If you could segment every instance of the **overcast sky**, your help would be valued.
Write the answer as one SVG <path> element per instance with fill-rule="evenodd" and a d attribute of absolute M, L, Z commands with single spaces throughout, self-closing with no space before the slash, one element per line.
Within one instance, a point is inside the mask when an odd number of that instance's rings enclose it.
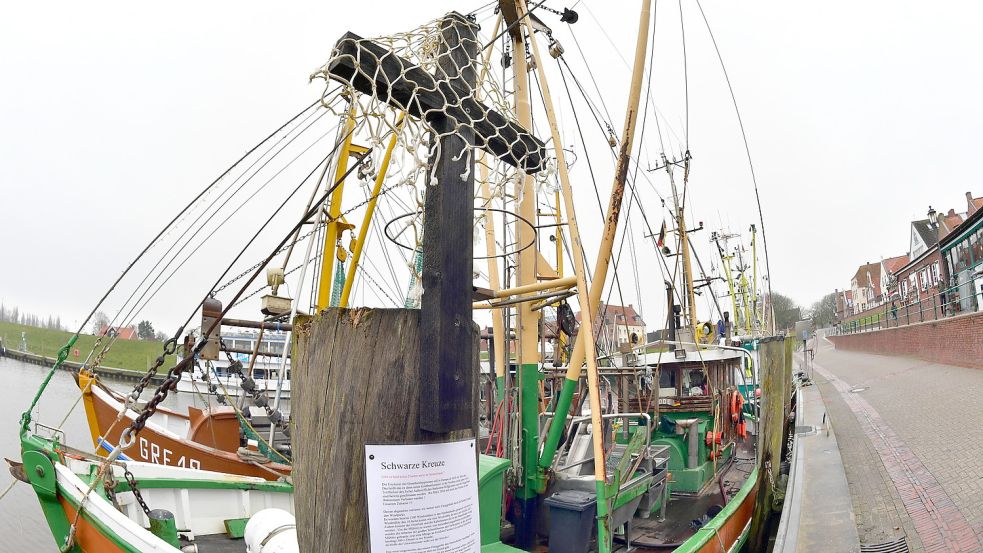
<path fill-rule="evenodd" d="M 308 76 L 328 58 L 332 44 L 346 29 L 372 37 L 408 29 L 453 8 L 465 12 L 480 4 L 381 1 L 366 3 L 171 2 L 163 10 L 135 2 L 55 2 L 11 4 L 0 21 L 0 236 L 3 249 L 0 292 L 3 302 L 41 315 L 60 314 L 67 324 L 80 319 L 133 256 L 186 201 L 262 137 L 320 95 L 322 83 L 308 84 Z M 978 164 L 983 124 L 983 36 L 979 30 L 983 7 L 979 2 L 765 2 L 702 0 L 739 102 L 757 174 L 770 251 L 773 287 L 806 305 L 836 288 L 846 287 L 858 264 L 907 252 L 909 222 L 929 209 L 965 211 L 965 192 L 983 195 Z M 695 1 L 683 0 L 689 92 L 689 146 L 693 155 L 693 219 L 741 233 L 758 220 L 743 142 L 720 66 Z M 638 2 L 583 1 L 577 8 L 581 20 L 569 30 L 553 14 L 541 14 L 572 57 L 576 50 L 569 32 L 576 33 L 605 99 L 616 132 L 620 133 L 635 32 Z M 677 154 L 685 142 L 685 102 L 679 8 L 675 2 L 660 2 L 658 12 L 651 97 L 661 114 L 666 155 Z M 172 324 L 184 313 L 169 303 L 150 307 L 146 317 Z M 587 233 L 601 228 L 595 203 L 577 205 Z M 188 282 L 186 306 L 195 303 L 212 282 Z M 561 107 L 564 141 L 575 147 L 569 110 Z M 663 146 L 649 133 L 643 159 L 657 159 Z M 661 299 L 658 285 L 636 300 L 651 310 Z M 708 233 L 693 236 L 707 260 L 710 256 Z M 602 198 L 610 185 L 608 168 L 602 174 Z M 658 207 L 650 208 L 655 226 L 662 222 Z M 550 0 L 546 5 L 558 10 L 571 4 Z M 641 272 L 658 267 L 642 260 Z M 639 256 L 654 254 L 639 243 Z M 665 195 L 665 180 L 654 184 Z M 596 159 L 611 161 L 605 150 Z"/>

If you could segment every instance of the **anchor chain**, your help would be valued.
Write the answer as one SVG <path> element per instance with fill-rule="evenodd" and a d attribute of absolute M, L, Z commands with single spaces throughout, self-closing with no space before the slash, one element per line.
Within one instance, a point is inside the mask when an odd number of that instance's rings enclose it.
<path fill-rule="evenodd" d="M 129 485 L 132 493 L 146 516 L 150 517 L 150 510 L 138 488 L 137 483 L 134 476 L 127 466 L 124 469 L 124 477 Z"/>
<path fill-rule="evenodd" d="M 240 386 L 244 393 L 248 393 L 255 405 L 264 409 L 270 422 L 282 430 L 289 437 L 289 428 L 282 413 L 279 409 L 273 409 L 269 404 L 269 400 L 264 393 L 257 388 L 254 379 L 244 374 L 242 362 L 232 358 L 230 351 L 224 351 L 229 362 L 228 370 L 233 374 L 240 377 Z M 210 390 L 214 384 L 210 384 Z"/>
<path fill-rule="evenodd" d="M 157 373 L 159 369 L 164 363 L 167 356 L 172 355 L 176 352 L 177 344 L 177 337 L 184 331 L 182 326 L 175 335 L 164 344 L 162 354 L 158 356 L 154 363 L 141 379 L 131 392 L 129 398 L 134 402 L 138 400 L 143 391 Z"/>

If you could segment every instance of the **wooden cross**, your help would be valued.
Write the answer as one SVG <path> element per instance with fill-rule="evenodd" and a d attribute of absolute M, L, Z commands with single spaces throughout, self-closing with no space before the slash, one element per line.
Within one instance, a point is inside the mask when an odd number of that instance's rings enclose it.
<path fill-rule="evenodd" d="M 464 149 L 469 145 L 485 150 L 528 174 L 542 169 L 546 159 L 545 144 L 512 120 L 480 103 L 474 96 L 479 48 L 476 24 L 454 11 L 440 20 L 440 42 L 434 75 L 397 55 L 394 51 L 347 32 L 337 44 L 327 71 L 332 79 L 351 85 L 356 91 L 377 97 L 393 107 L 427 122 L 436 138 L 427 179 L 424 209 L 421 329 L 420 348 L 420 429 L 441 434 L 470 427 L 476 410 L 471 398 L 474 383 L 472 301 L 474 158 Z M 396 344 L 380 344 L 380 347 L 400 347 Z M 429 186 L 433 177 L 438 185 Z"/>

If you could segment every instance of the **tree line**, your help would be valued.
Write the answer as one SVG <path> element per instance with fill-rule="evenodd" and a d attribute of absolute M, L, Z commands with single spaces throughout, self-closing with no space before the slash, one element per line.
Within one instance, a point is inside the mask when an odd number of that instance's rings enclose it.
<path fill-rule="evenodd" d="M 802 320 L 811 320 L 815 329 L 831 326 L 835 322 L 836 316 L 835 293 L 829 293 L 808 307 L 798 305 L 793 299 L 780 293 L 774 292 L 772 298 L 777 329 L 792 329 L 796 322 Z"/>
<path fill-rule="evenodd" d="M 155 330 L 152 323 L 148 320 L 144 320 L 137 323 L 136 331 L 138 339 L 143 340 L 154 340 L 163 342 L 168 340 L 168 336 L 162 332 Z M 92 334 L 98 335 L 102 332 L 104 328 L 110 325 L 110 319 L 103 311 L 98 311 L 93 315 L 92 322 Z"/>
<path fill-rule="evenodd" d="M 0 303 L 0 321 L 54 330 L 67 330 L 62 324 L 59 316 L 52 316 L 42 317 L 35 314 L 21 311 L 17 306 L 9 307 Z"/>

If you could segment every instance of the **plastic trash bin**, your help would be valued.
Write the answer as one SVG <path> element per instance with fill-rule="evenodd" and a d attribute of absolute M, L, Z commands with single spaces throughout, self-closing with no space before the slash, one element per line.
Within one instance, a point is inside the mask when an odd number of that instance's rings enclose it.
<path fill-rule="evenodd" d="M 567 490 L 554 493 L 543 501 L 549 506 L 550 514 L 549 549 L 550 553 L 585 553 L 589 551 L 592 534 L 595 526 L 596 510 L 596 494 L 574 490 Z"/>

